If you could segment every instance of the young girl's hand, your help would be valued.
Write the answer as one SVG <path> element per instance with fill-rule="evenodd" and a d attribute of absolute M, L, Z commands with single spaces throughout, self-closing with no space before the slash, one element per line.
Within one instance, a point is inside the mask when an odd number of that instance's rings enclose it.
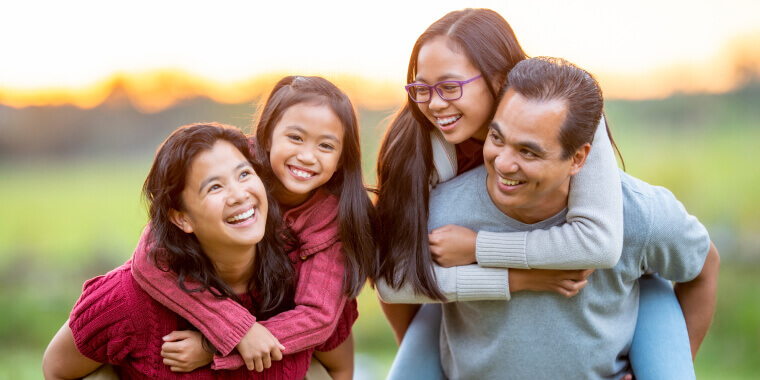
<path fill-rule="evenodd" d="M 190 372 L 198 368 L 209 364 L 213 359 L 213 355 L 209 352 L 203 349 L 202 338 L 202 333 L 195 331 L 186 330 L 182 331 L 175 331 L 163 338 L 165 342 L 162 346 L 161 354 L 164 364 L 170 366 L 170 370 L 174 372 Z"/>
<path fill-rule="evenodd" d="M 241 340 L 236 347 L 239 353 L 245 362 L 248 370 L 255 370 L 259 372 L 271 367 L 271 360 L 282 360 L 282 352 L 286 348 L 263 326 L 257 322 L 248 331 Z"/>
<path fill-rule="evenodd" d="M 509 282 L 510 292 L 514 292 L 523 290 L 540 291 L 553 291 L 561 294 L 569 298 L 577 294 L 588 283 L 587 278 L 595 269 L 577 270 L 552 270 L 532 269 L 528 270 L 520 269 L 509 269 Z"/>
<path fill-rule="evenodd" d="M 451 267 L 471 264 L 477 262 L 476 255 L 476 245 L 477 233 L 467 228 L 455 225 L 446 225 L 433 230 L 429 235 L 430 251 L 433 259 L 437 264 L 443 267 Z"/>

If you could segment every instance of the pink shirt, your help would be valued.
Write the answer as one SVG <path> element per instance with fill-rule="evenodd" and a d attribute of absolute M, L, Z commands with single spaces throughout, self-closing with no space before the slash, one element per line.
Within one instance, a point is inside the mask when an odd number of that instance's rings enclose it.
<path fill-rule="evenodd" d="M 260 323 L 270 331 L 285 347 L 284 355 L 315 348 L 325 351 L 335 348 L 347 338 L 358 315 L 356 300 L 347 300 L 344 290 L 344 259 L 337 221 L 338 198 L 319 188 L 316 193 L 305 203 L 285 213 L 284 220 L 298 240 L 296 248 L 288 254 L 296 269 L 295 307 Z M 208 292 L 184 292 L 178 287 L 176 275 L 157 269 L 147 254 L 147 232 L 144 232 L 134 254 L 132 272 L 137 283 L 156 300 L 186 319 L 200 330 L 222 354 L 215 356 L 213 368 L 224 369 L 243 367 L 244 363 L 234 348 L 257 319 L 246 309 L 230 299 L 218 299 Z"/>
<path fill-rule="evenodd" d="M 272 362 L 272 367 L 260 373 L 249 371 L 244 367 L 228 371 L 214 371 L 207 365 L 189 373 L 175 373 L 170 371 L 170 367 L 163 364 L 160 354 L 163 337 L 173 331 L 192 329 L 192 325 L 155 300 L 136 283 L 131 274 L 131 260 L 105 275 L 94 278 L 85 283 L 82 293 L 71 314 L 69 324 L 78 350 L 85 356 L 95 361 L 119 366 L 121 378 L 140 379 L 299 379 L 304 377 L 309 366 L 311 350 L 285 355 L 281 361 Z M 253 310 L 252 299 L 248 293 L 240 295 L 243 305 L 235 303 L 239 307 Z"/>

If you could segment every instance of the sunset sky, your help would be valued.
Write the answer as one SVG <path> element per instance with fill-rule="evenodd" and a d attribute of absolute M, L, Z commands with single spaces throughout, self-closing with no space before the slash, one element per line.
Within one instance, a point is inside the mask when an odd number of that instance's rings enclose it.
<path fill-rule="evenodd" d="M 370 84 L 378 89 L 356 95 L 384 104 L 404 98 L 403 90 L 393 91 L 403 83 L 411 46 L 428 25 L 449 11 L 469 7 L 488 7 L 501 13 L 512 26 L 527 54 L 561 56 L 598 75 L 608 96 L 623 98 L 659 97 L 677 91 L 726 91 L 736 82 L 730 72 L 736 59 L 760 63 L 760 0 L 648 0 L 629 2 L 597 0 L 575 1 L 375 1 L 221 1 L 217 2 L 133 0 L 129 2 L 28 0 L 3 2 L 0 6 L 0 34 L 3 40 L 0 63 L 0 103 L 19 106 L 70 101 L 84 107 L 96 105 L 110 89 L 108 83 L 115 75 L 138 78 L 157 71 L 176 72 L 196 77 L 187 87 L 217 93 L 220 101 L 249 100 L 233 94 L 250 91 L 253 78 L 264 76 L 275 77 L 287 74 L 323 75 L 358 92 Z M 155 76 L 145 84 L 134 78 L 130 88 L 136 93 L 156 93 Z"/>

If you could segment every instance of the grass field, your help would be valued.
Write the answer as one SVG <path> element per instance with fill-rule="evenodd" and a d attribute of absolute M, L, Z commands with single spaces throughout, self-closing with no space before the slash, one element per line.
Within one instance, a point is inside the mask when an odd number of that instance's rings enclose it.
<path fill-rule="evenodd" d="M 0 379 L 41 379 L 40 361 L 45 346 L 66 318 L 86 279 L 105 272 L 129 259 L 146 220 L 139 193 L 152 157 L 98 157 L 80 161 L 8 162 L 0 164 L 0 308 Z M 630 173 L 650 183 L 668 187 L 708 228 L 723 258 L 717 313 L 696 363 L 699 379 L 755 379 L 760 370 L 756 355 L 760 348 L 760 241 L 755 235 L 760 228 L 760 172 L 754 167 L 759 157 L 755 146 L 760 134 L 756 119 L 744 118 L 722 124 L 698 122 L 690 129 L 684 115 L 674 121 L 678 128 L 664 128 L 657 116 L 658 107 L 643 103 L 635 106 L 608 107 L 608 117 Z M 360 299 L 360 317 L 355 328 L 358 372 L 369 378 L 383 378 L 395 353 L 395 342 L 371 290 L 365 290 Z M 366 171 L 370 174 L 383 130 L 366 128 L 363 132 Z M 378 125 L 385 113 L 373 113 L 363 119 L 363 125 Z"/>

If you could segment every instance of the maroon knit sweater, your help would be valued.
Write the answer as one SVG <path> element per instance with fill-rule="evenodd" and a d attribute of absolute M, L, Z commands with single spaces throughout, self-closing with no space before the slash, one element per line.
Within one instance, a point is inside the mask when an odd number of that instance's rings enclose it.
<path fill-rule="evenodd" d="M 192 329 L 191 324 L 156 301 L 137 284 L 131 274 L 131 260 L 105 275 L 94 278 L 85 283 L 82 294 L 73 309 L 69 324 L 78 350 L 85 356 L 95 361 L 117 365 L 121 378 L 136 379 L 259 379 L 274 380 L 303 378 L 309 366 L 311 350 L 285 355 L 281 361 L 273 362 L 271 368 L 260 373 L 249 371 L 244 367 L 233 370 L 214 371 L 207 365 L 189 373 L 175 373 L 170 371 L 170 367 L 163 364 L 161 355 L 162 337 L 173 331 Z M 246 308 L 253 310 L 252 300 L 249 294 L 241 294 L 240 298 Z"/>
<path fill-rule="evenodd" d="M 281 313 L 267 320 L 259 322 L 271 332 L 285 348 L 283 354 L 289 354 L 315 348 L 320 351 L 329 351 L 341 344 L 349 335 L 358 315 L 356 299 L 347 300 L 343 288 L 344 259 L 337 221 L 338 198 L 319 188 L 316 193 L 303 204 L 284 213 L 284 221 L 293 231 L 298 243 L 289 256 L 295 267 L 295 308 Z M 222 354 L 214 356 L 213 369 L 231 369 L 245 366 L 244 361 L 234 349 L 256 320 L 249 310 L 229 299 L 218 299 L 208 292 L 185 293 L 178 287 L 176 275 L 158 269 L 148 257 L 148 232 L 144 232 L 133 258 L 132 273 L 137 283 L 156 300 L 188 320 L 202 332 Z"/>

